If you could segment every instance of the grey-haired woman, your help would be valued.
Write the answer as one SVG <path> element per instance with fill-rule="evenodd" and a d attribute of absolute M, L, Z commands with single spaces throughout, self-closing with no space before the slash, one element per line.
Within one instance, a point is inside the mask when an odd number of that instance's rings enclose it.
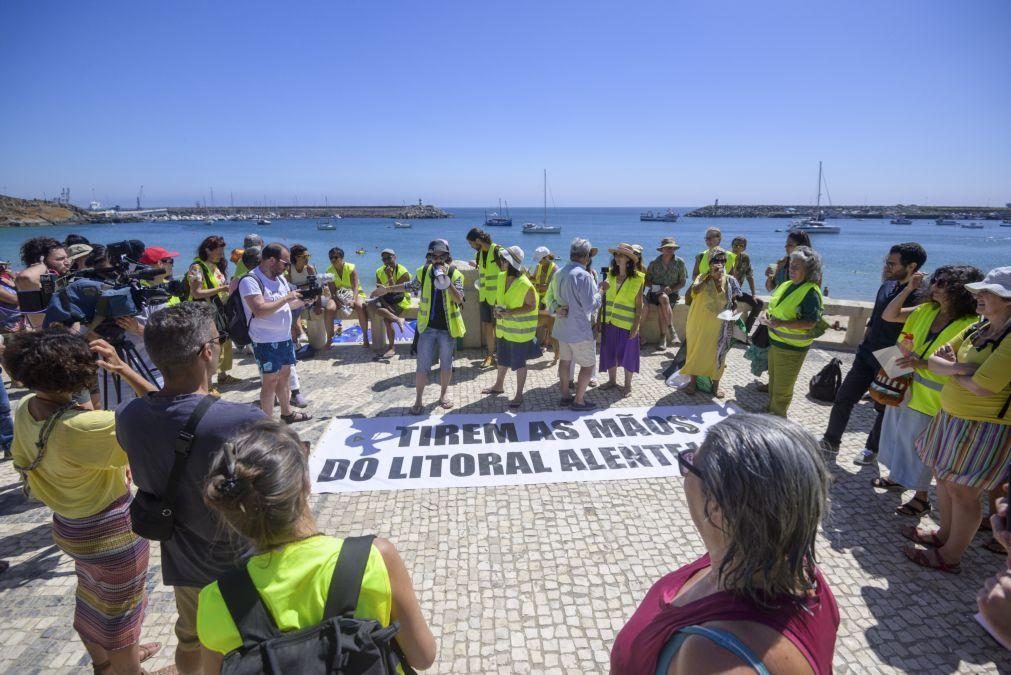
<path fill-rule="evenodd" d="M 798 424 L 767 416 L 735 414 L 711 428 L 698 451 L 686 450 L 678 454 L 689 511 L 707 552 L 702 557 L 657 581 L 616 639 L 611 653 L 611 675 L 651 673 L 709 673 L 751 670 L 766 672 L 764 663 L 776 663 L 776 672 L 831 673 L 839 615 L 834 596 L 816 564 L 815 543 L 819 521 L 825 512 L 829 477 L 816 439 Z"/>

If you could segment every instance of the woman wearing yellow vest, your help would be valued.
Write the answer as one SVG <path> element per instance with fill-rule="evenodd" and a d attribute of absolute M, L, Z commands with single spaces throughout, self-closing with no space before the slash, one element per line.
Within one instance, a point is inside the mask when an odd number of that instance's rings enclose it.
<path fill-rule="evenodd" d="M 241 432 L 212 458 L 204 490 L 204 499 L 226 524 L 252 543 L 255 553 L 245 564 L 247 573 L 279 630 L 283 633 L 317 626 L 322 620 L 330 583 L 344 540 L 319 533 L 309 502 L 311 482 L 306 454 L 298 435 L 285 425 L 272 420 L 263 420 Z M 384 539 L 375 539 L 366 565 L 355 615 L 358 619 L 373 619 L 386 626 L 397 620 L 401 627 L 396 637 L 409 665 L 420 670 L 431 666 L 436 656 L 436 643 L 422 613 L 408 571 L 394 544 Z M 219 672 L 224 655 L 242 645 L 240 634 L 224 601 L 217 581 L 201 589 L 197 613 L 197 632 L 204 651 L 204 673 Z"/>
<path fill-rule="evenodd" d="M 693 395 L 696 391 L 696 378 L 702 377 L 711 378 L 713 396 L 723 399 L 724 394 L 718 385 L 724 370 L 726 356 L 731 345 L 734 323 L 717 318 L 723 310 L 736 308 L 736 300 L 741 294 L 741 289 L 736 279 L 724 270 L 728 255 L 718 249 L 709 259 L 708 270 L 696 278 L 691 288 L 695 299 L 689 308 L 686 331 L 687 341 L 687 351 L 686 360 L 680 371 L 682 375 L 692 376 L 685 392 Z"/>
<path fill-rule="evenodd" d="M 789 256 L 789 279 L 776 288 L 769 302 L 768 309 L 762 320 L 768 327 L 770 342 L 768 354 L 769 370 L 769 397 L 768 412 L 785 417 L 793 396 L 796 381 L 814 337 L 814 329 L 822 315 L 823 301 L 820 287 L 822 276 L 822 264 L 820 255 L 809 247 L 799 246 Z"/>
<path fill-rule="evenodd" d="M 410 297 L 405 293 L 394 293 L 386 291 L 384 287 L 407 283 L 412 278 L 407 269 L 398 263 L 396 254 L 393 249 L 388 248 L 381 251 L 382 266 L 376 270 L 376 279 L 377 287 L 373 292 L 373 297 L 379 298 L 375 311 L 384 320 L 387 342 L 387 351 L 378 357 L 386 359 L 395 357 L 395 342 L 394 323 L 398 326 L 402 334 L 405 330 L 406 322 L 400 315 L 410 304 Z"/>
<path fill-rule="evenodd" d="M 534 254 L 535 267 L 530 271 L 530 276 L 539 297 L 537 340 L 539 345 L 543 345 L 545 349 L 553 350 L 554 356 L 551 366 L 556 366 L 559 360 L 558 349 L 558 341 L 551 337 L 554 319 L 545 307 L 545 299 L 550 285 L 559 268 L 554 261 L 558 259 L 548 248 L 543 246 L 535 249 Z"/>
<path fill-rule="evenodd" d="M 479 295 L 481 328 L 486 350 L 486 357 L 481 365 L 486 368 L 495 366 L 496 338 L 494 308 L 497 295 L 498 281 L 501 271 L 499 267 L 499 253 L 503 248 L 493 242 L 489 233 L 476 227 L 470 230 L 466 236 L 468 243 L 476 252 L 476 259 L 470 263 L 479 271 L 478 287 Z"/>
<path fill-rule="evenodd" d="M 727 257 L 725 272 L 731 274 L 736 262 L 736 254 L 721 247 L 722 235 L 720 228 L 711 227 L 706 229 L 705 236 L 706 250 L 696 254 L 691 279 L 697 279 L 700 274 L 705 274 L 709 271 L 710 261 L 713 254 L 718 251 L 724 252 Z M 690 286 L 686 294 L 686 304 L 691 304 L 693 293 Z"/>
<path fill-rule="evenodd" d="M 516 393 L 509 403 L 510 408 L 519 408 L 523 401 L 523 393 L 527 372 L 527 359 L 539 357 L 541 353 L 536 341 L 538 309 L 538 296 L 533 284 L 523 271 L 524 252 L 519 246 L 513 246 L 499 250 L 500 273 L 496 285 L 497 293 L 494 308 L 496 341 L 497 379 L 493 386 L 481 391 L 485 394 L 504 394 L 504 382 L 509 368 L 516 372 Z"/>
<path fill-rule="evenodd" d="M 345 254 L 342 248 L 334 247 L 329 250 L 328 255 L 331 264 L 326 271 L 333 276 L 333 281 L 329 284 L 331 295 L 337 305 L 337 311 L 346 312 L 345 307 L 353 309 L 359 322 L 363 338 L 363 347 L 370 348 L 368 318 L 355 265 L 345 261 Z M 341 298 L 340 289 L 348 289 L 352 292 L 349 304 L 345 305 Z M 334 316 L 327 321 L 332 330 Z M 346 290 L 343 294 L 346 299 Z"/>
<path fill-rule="evenodd" d="M 205 238 L 198 247 L 196 255 L 187 273 L 190 300 L 210 302 L 214 306 L 219 317 L 218 331 L 224 330 L 224 302 L 228 296 L 229 288 L 228 279 L 222 268 L 228 269 L 224 261 L 225 239 L 217 234 Z M 231 376 L 228 372 L 233 364 L 233 349 L 231 341 L 226 340 L 222 346 L 218 366 L 217 386 L 239 383 L 241 379 Z M 211 377 L 212 373 L 208 373 L 208 386 L 212 394 L 218 390 L 212 386 Z"/>
<path fill-rule="evenodd" d="M 882 319 L 896 323 L 905 319 L 899 338 L 901 344 L 904 334 L 912 335 L 912 357 L 908 361 L 909 366 L 915 368 L 902 405 L 886 407 L 882 423 L 879 462 L 889 468 L 889 475 L 873 479 L 872 486 L 888 490 L 916 490 L 914 498 L 895 509 L 901 515 L 919 517 L 930 510 L 928 491 L 931 480 L 931 470 L 919 459 L 914 443 L 940 409 L 940 392 L 948 377 L 931 373 L 927 368 L 926 358 L 978 320 L 975 297 L 965 288 L 965 283 L 981 281 L 983 273 L 973 266 L 949 266 L 937 268 L 930 278 L 927 301 L 915 307 L 903 308 L 907 297 L 921 286 L 924 275 L 916 272 L 902 292 L 896 295 L 883 312 Z"/>
<path fill-rule="evenodd" d="M 928 358 L 928 368 L 933 374 L 949 376 L 940 393 L 940 409 L 915 444 L 922 461 L 931 469 L 937 484 L 940 529 L 930 531 L 911 525 L 900 530 L 903 536 L 926 549 L 907 544 L 903 553 L 917 565 L 955 574 L 961 572 L 960 561 L 980 526 L 982 513 L 980 498 L 984 491 L 992 490 L 1003 482 L 1005 468 L 1011 457 L 1011 266 L 990 270 L 982 281 L 965 284 L 977 299 L 977 311 L 982 320 L 968 327 Z"/>
<path fill-rule="evenodd" d="M 639 372 L 640 358 L 639 329 L 643 313 L 643 289 L 646 275 L 639 270 L 640 260 L 636 250 L 628 243 L 621 243 L 608 251 L 614 256 L 605 279 L 600 285 L 605 297 L 600 316 L 601 334 L 601 349 L 599 369 L 608 373 L 608 381 L 599 388 L 605 390 L 617 387 L 617 366 L 624 368 L 624 386 L 620 388 L 624 398 L 630 395 L 633 374 Z"/>

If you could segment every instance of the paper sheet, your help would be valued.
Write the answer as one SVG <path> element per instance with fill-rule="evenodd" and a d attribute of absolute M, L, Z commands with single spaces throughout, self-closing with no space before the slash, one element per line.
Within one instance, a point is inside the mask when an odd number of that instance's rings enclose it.
<path fill-rule="evenodd" d="M 893 345 L 873 352 L 873 354 L 881 366 L 885 371 L 889 378 L 894 379 L 913 372 L 912 368 L 896 366 L 896 361 L 904 357 L 898 346 Z"/>
<path fill-rule="evenodd" d="M 728 321 L 735 322 L 741 317 L 742 313 L 735 313 L 729 309 L 725 309 L 717 315 L 717 318 L 724 321 Z"/>

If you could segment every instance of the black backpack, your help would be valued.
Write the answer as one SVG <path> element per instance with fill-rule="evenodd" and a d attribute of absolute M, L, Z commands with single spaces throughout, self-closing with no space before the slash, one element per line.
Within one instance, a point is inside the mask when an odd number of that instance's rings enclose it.
<path fill-rule="evenodd" d="M 258 673 L 290 674 L 393 675 L 400 665 L 406 675 L 417 675 L 407 663 L 394 638 L 399 629 L 397 621 L 385 628 L 375 620 L 354 618 L 362 581 L 374 535 L 345 539 L 333 573 L 322 622 L 316 626 L 286 633 L 280 632 L 250 578 L 245 565 L 225 575 L 218 583 L 224 601 L 243 640 L 242 646 L 225 655 L 221 671 L 222 675 L 242 675 Z"/>
<path fill-rule="evenodd" d="M 842 376 L 841 361 L 837 358 L 832 358 L 830 362 L 810 380 L 809 389 L 809 393 L 810 397 L 816 400 L 832 403 L 835 399 L 836 394 L 842 382 Z"/>
<path fill-rule="evenodd" d="M 239 288 L 237 286 L 235 291 L 231 293 L 224 304 L 223 311 L 225 328 L 231 341 L 237 346 L 242 347 L 252 343 L 249 333 L 249 327 L 253 317 L 251 316 L 247 319 Z M 241 278 L 239 283 L 247 277 L 251 277 L 257 282 L 262 295 L 265 291 L 262 281 L 254 274 L 248 273 Z"/>

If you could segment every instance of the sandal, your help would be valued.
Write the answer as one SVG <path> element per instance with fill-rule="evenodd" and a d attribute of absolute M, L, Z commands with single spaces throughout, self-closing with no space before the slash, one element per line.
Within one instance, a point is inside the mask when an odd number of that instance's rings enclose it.
<path fill-rule="evenodd" d="M 235 377 L 227 373 L 219 373 L 217 377 L 217 382 L 218 386 L 225 385 L 230 385 L 240 383 L 243 381 L 242 379 Z"/>
<path fill-rule="evenodd" d="M 872 487 L 892 491 L 904 491 L 905 487 L 899 483 L 893 481 L 887 478 L 881 477 L 876 477 L 871 482 Z M 929 511 L 929 503 L 927 509 Z M 912 514 L 904 514 L 907 515 L 914 515 Z"/>
<path fill-rule="evenodd" d="M 413 405 L 408 411 L 410 415 L 414 416 L 421 415 L 423 411 L 423 405 Z"/>
<path fill-rule="evenodd" d="M 937 548 L 943 546 L 945 542 L 940 540 L 935 531 L 927 533 L 924 532 L 917 527 L 912 525 L 906 525 L 899 529 L 900 534 L 905 538 L 915 543 L 925 546 Z"/>
<path fill-rule="evenodd" d="M 903 548 L 903 552 L 908 559 L 920 566 L 930 569 L 934 569 L 951 574 L 961 574 L 961 567 L 959 563 L 951 564 L 944 562 L 938 550 L 936 549 L 919 549 L 908 545 Z"/>
<path fill-rule="evenodd" d="M 505 394 L 504 390 L 496 389 L 493 387 L 489 387 L 482 390 L 481 391 L 482 394 L 491 395 L 496 395 Z"/>
<path fill-rule="evenodd" d="M 1000 555 L 1008 555 L 1008 552 L 995 538 L 991 537 L 988 541 L 983 544 L 982 547 L 987 550 Z"/>
<path fill-rule="evenodd" d="M 574 397 L 570 395 L 571 396 L 564 396 L 559 399 L 558 403 L 559 407 L 566 407 L 572 404 L 574 400 Z"/>
<path fill-rule="evenodd" d="M 519 397 L 518 399 L 513 399 L 508 402 L 508 407 L 512 409 L 517 409 L 521 407 L 523 403 L 523 398 Z"/>
<path fill-rule="evenodd" d="M 151 643 L 141 644 L 139 647 L 140 662 L 145 662 L 158 653 L 162 647 L 161 643 L 154 642 L 156 643 Z"/>
<path fill-rule="evenodd" d="M 455 404 L 453 400 L 449 398 L 444 398 L 439 401 L 438 404 L 440 406 L 444 409 L 449 409 L 453 408 Z"/>
<path fill-rule="evenodd" d="M 929 512 L 931 508 L 929 501 L 914 497 L 914 498 L 896 508 L 895 513 L 906 516 L 915 517 L 919 517 Z"/>
<path fill-rule="evenodd" d="M 282 421 L 289 425 L 300 422 L 308 421 L 312 419 L 312 415 L 300 411 L 296 411 L 286 415 L 281 415 L 280 417 Z"/>
<path fill-rule="evenodd" d="M 605 391 L 616 388 L 618 387 L 617 382 L 608 381 L 598 387 L 600 390 Z"/>

